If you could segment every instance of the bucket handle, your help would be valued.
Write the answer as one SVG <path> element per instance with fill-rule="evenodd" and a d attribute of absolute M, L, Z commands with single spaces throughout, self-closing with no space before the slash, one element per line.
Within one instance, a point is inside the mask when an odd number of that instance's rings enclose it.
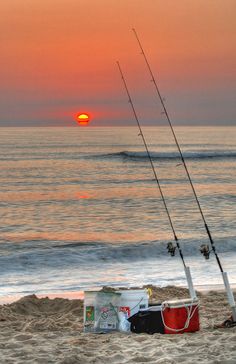
<path fill-rule="evenodd" d="M 134 307 L 130 308 L 130 311 L 134 310 L 137 306 L 138 307 L 143 300 L 143 296 L 140 300 Z"/>

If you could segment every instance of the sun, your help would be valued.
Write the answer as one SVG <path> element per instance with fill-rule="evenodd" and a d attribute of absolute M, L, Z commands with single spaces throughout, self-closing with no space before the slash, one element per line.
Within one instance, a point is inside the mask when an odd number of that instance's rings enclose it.
<path fill-rule="evenodd" d="M 76 116 L 76 120 L 79 124 L 80 125 L 88 125 L 89 121 L 90 121 L 90 117 L 88 113 L 78 113 Z"/>

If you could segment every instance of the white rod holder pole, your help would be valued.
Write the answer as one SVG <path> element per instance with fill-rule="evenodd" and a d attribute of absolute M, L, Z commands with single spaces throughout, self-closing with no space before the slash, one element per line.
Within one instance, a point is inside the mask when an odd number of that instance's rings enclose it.
<path fill-rule="evenodd" d="M 234 296 L 230 286 L 227 274 L 227 272 L 222 272 L 222 275 L 223 279 L 227 294 L 229 303 L 231 307 L 232 311 L 233 322 L 234 320 L 236 323 L 236 306 Z"/>
<path fill-rule="evenodd" d="M 192 278 L 190 270 L 191 269 L 187 266 L 185 266 L 184 269 L 185 269 L 185 273 L 188 285 L 188 287 L 191 299 L 193 300 L 197 298 L 197 296 L 193 285 Z"/>

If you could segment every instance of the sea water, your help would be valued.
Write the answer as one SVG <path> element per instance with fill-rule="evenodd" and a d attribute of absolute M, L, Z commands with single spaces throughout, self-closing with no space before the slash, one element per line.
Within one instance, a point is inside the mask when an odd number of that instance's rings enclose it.
<path fill-rule="evenodd" d="M 36 128 L 1 128 L 0 149 L 0 194 L 1 216 L 0 257 L 0 296 L 6 296 L 86 290 L 103 286 L 141 286 L 145 284 L 186 286 L 182 262 L 177 251 L 175 257 L 168 256 L 166 244 L 174 239 L 158 188 L 138 130 L 134 127 L 106 127 Z M 176 134 L 180 144 L 207 222 L 211 232 L 224 269 L 228 271 L 230 282 L 236 285 L 236 127 L 175 127 Z M 207 261 L 199 252 L 200 245 L 209 243 L 203 223 L 171 133 L 167 127 L 144 127 L 143 132 L 146 139 L 173 224 L 187 264 L 191 267 L 194 285 L 218 285 L 223 282 L 213 253 Z"/>

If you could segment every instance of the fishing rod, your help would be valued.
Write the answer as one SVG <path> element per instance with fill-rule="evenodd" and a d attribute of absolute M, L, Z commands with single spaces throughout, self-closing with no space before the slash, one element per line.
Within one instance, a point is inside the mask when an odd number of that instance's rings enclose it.
<path fill-rule="evenodd" d="M 193 286 L 190 268 L 186 266 L 184 258 L 180 244 L 176 234 L 175 230 L 170 214 L 169 210 L 167 206 L 165 197 L 162 190 L 157 174 L 155 169 L 151 155 L 139 121 L 134 105 L 132 101 L 128 87 L 125 79 L 119 62 L 117 61 L 118 68 L 128 97 L 128 101 L 130 104 L 136 121 L 139 129 L 140 134 L 139 134 L 142 138 L 151 167 L 159 190 L 168 219 L 173 235 L 176 245 L 175 247 L 170 241 L 167 245 L 168 252 L 173 256 L 175 255 L 176 246 L 177 248 L 183 264 L 190 294 L 192 300 L 196 299 L 196 294 L 195 290 Z"/>
<path fill-rule="evenodd" d="M 224 271 L 215 247 L 214 241 L 207 223 L 199 200 L 194 186 L 187 166 L 179 143 L 166 107 L 153 73 L 145 53 L 142 45 L 135 29 L 133 28 L 132 30 L 138 43 L 141 50 L 141 54 L 143 55 L 146 65 L 151 76 L 151 80 L 153 83 L 157 94 L 163 108 L 163 110 L 169 125 L 175 142 L 180 155 L 180 157 L 187 175 L 194 196 L 201 216 L 204 224 L 205 229 L 209 239 L 211 246 L 211 251 L 208 245 L 201 245 L 200 252 L 204 255 L 206 259 L 209 259 L 210 252 L 212 251 L 214 254 L 219 267 L 227 294 L 229 304 L 232 310 L 232 314 L 233 322 L 236 322 L 236 306 L 233 293 L 230 287 L 227 272 Z"/>

